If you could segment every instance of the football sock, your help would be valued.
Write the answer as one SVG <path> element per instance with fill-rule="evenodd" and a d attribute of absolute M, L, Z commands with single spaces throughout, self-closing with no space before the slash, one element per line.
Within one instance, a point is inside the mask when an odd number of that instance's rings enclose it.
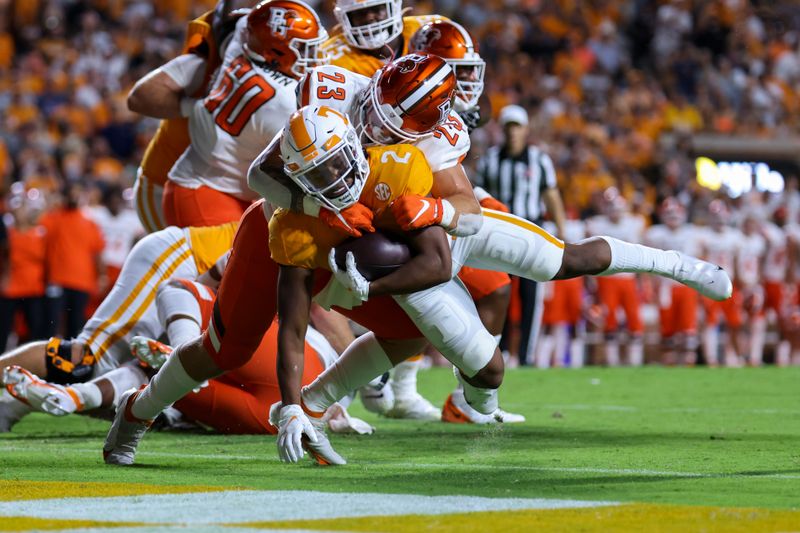
<path fill-rule="evenodd" d="M 166 408 L 182 397 L 201 385 L 201 383 L 190 377 L 184 368 L 179 356 L 178 348 L 166 361 L 159 371 L 152 378 L 150 382 L 140 393 L 133 404 L 131 410 L 133 416 L 142 420 L 152 420 Z"/>
<path fill-rule="evenodd" d="M 421 363 L 421 356 L 415 356 L 395 366 L 391 373 L 390 385 L 394 394 L 396 400 L 411 397 L 417 393 L 417 376 Z"/>
<path fill-rule="evenodd" d="M 201 335 L 201 312 L 199 304 L 193 294 L 181 285 L 168 284 L 159 287 L 156 301 L 158 312 L 159 320 L 165 327 L 169 340 L 169 345 L 178 346 Z"/>
<path fill-rule="evenodd" d="M 637 336 L 630 339 L 627 348 L 628 364 L 631 366 L 642 366 L 644 358 L 643 349 L 643 342 L 641 338 Z"/>
<path fill-rule="evenodd" d="M 611 260 L 607 269 L 597 275 L 606 276 L 618 273 L 627 272 L 635 273 L 639 272 L 656 274 L 669 277 L 673 276 L 677 265 L 681 262 L 679 254 L 675 251 L 666 251 L 637 244 L 630 243 L 611 237 L 601 236 L 609 245 L 611 253 Z"/>
<path fill-rule="evenodd" d="M 495 412 L 498 407 L 498 390 L 478 387 L 476 387 L 466 382 L 458 368 L 454 366 L 454 373 L 462 388 L 466 402 L 474 409 L 480 413 L 485 415 L 489 415 Z"/>
<path fill-rule="evenodd" d="M 350 344 L 338 360 L 321 374 L 309 385 L 302 390 L 302 400 L 306 409 L 311 411 L 315 414 L 323 413 L 328 407 L 353 391 L 358 389 L 392 368 L 392 363 L 372 332 L 360 337 Z"/>
<path fill-rule="evenodd" d="M 122 393 L 132 388 L 138 388 L 142 385 L 148 383 L 148 378 L 142 368 L 132 365 L 125 365 L 103 376 L 110 382 L 114 392 L 113 405 L 116 405 Z"/>
<path fill-rule="evenodd" d="M 67 392 L 77 399 L 77 411 L 92 410 L 102 406 L 102 392 L 94 381 L 76 384 L 66 387 Z M 98 379 L 107 379 L 107 375 Z M 111 405 L 117 405 L 115 403 Z"/>

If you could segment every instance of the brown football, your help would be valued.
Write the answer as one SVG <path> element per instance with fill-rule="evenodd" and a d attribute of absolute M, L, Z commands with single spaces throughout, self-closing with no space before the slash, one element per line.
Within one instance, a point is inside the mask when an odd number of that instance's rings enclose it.
<path fill-rule="evenodd" d="M 394 234 L 385 233 L 378 231 L 371 233 L 365 233 L 362 237 L 348 239 L 335 248 L 335 258 L 337 266 L 341 269 L 345 269 L 345 264 L 347 252 L 353 252 L 357 268 L 362 275 L 369 281 L 373 281 L 391 273 L 404 264 L 411 258 L 411 253 L 408 247 L 400 237 Z"/>

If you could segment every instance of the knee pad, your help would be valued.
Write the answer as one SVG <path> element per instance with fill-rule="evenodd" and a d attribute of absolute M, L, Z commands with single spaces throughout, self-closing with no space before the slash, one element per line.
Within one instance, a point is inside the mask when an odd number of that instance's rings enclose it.
<path fill-rule="evenodd" d="M 477 313 L 474 303 L 465 288 L 456 278 L 447 283 L 421 292 L 394 297 L 426 338 L 447 359 L 469 377 L 473 376 L 484 367 L 491 359 L 497 346 L 496 338 L 485 329 Z"/>
<path fill-rule="evenodd" d="M 80 363 L 72 363 L 72 349 L 73 341 L 64 340 L 53 336 L 47 343 L 45 355 L 46 372 L 46 380 L 53 383 L 63 385 L 85 382 L 92 378 L 93 369 L 96 359 L 88 346 L 84 346 L 83 354 Z"/>

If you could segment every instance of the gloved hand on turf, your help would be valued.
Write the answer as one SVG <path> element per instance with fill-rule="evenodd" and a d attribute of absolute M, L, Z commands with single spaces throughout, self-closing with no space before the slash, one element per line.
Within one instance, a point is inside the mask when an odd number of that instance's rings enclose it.
<path fill-rule="evenodd" d="M 291 463 L 298 462 L 305 454 L 302 443 L 302 438 L 305 434 L 311 443 L 317 443 L 317 434 L 310 421 L 299 405 L 295 404 L 283 406 L 280 402 L 271 406 L 270 418 L 271 424 L 276 425 L 274 419 L 275 411 L 279 408 L 277 420 L 278 434 L 277 445 L 279 458 L 282 462 Z"/>
<path fill-rule="evenodd" d="M 322 207 L 319 212 L 319 218 L 328 226 L 353 237 L 362 237 L 362 231 L 370 232 L 374 232 L 376 228 L 372 225 L 373 217 L 373 211 L 361 203 L 356 203 L 351 206 L 336 213 Z"/>
<path fill-rule="evenodd" d="M 368 300 L 370 282 L 364 278 L 357 269 L 354 256 L 352 252 L 347 252 L 345 270 L 340 270 L 335 260 L 335 249 L 331 249 L 328 259 L 329 267 L 335 277 L 339 283 L 351 291 L 356 297 L 362 301 Z"/>
<path fill-rule="evenodd" d="M 403 230 L 407 231 L 425 228 L 434 225 L 448 224 L 454 216 L 454 209 L 450 203 L 440 198 L 424 197 L 416 195 L 400 196 L 390 207 L 397 222 Z"/>

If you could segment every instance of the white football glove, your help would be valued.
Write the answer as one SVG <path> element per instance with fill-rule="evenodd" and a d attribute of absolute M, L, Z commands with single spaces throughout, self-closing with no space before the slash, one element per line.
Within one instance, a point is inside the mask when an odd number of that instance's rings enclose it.
<path fill-rule="evenodd" d="M 367 301 L 369 294 L 369 288 L 370 282 L 365 279 L 357 270 L 354 256 L 352 252 L 348 252 L 346 256 L 346 267 L 344 271 L 340 270 L 337 265 L 335 259 L 335 249 L 331 249 L 328 259 L 329 267 L 339 283 L 348 289 L 362 301 Z"/>
<path fill-rule="evenodd" d="M 270 421 L 278 427 L 278 434 L 277 445 L 279 458 L 282 462 L 291 463 L 298 462 L 305 454 L 302 443 L 303 434 L 307 437 L 311 443 L 317 443 L 317 434 L 310 421 L 299 405 L 295 404 L 283 406 L 278 402 L 271 407 Z M 277 424 L 274 423 L 274 412 L 280 408 Z"/>

